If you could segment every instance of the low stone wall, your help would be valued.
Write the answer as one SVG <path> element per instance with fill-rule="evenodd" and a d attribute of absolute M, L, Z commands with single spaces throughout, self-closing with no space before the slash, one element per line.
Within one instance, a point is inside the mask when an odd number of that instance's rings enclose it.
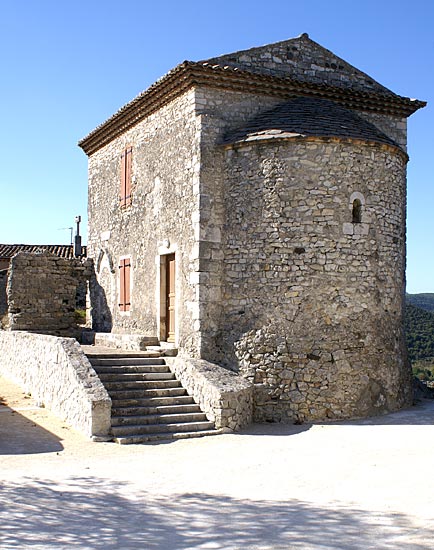
<path fill-rule="evenodd" d="M 18 331 L 12 332 L 0 331 L 0 374 L 20 385 L 36 399 L 77 430 L 90 437 L 108 435 L 111 428 L 111 399 L 76 340 L 72 338 L 65 338 Z"/>
<path fill-rule="evenodd" d="M 237 430 L 252 422 L 253 404 L 253 386 L 241 376 L 217 365 L 203 360 L 181 357 L 166 358 L 166 362 L 188 392 L 200 406 L 210 421 L 214 421 L 217 429 L 226 428 Z"/>

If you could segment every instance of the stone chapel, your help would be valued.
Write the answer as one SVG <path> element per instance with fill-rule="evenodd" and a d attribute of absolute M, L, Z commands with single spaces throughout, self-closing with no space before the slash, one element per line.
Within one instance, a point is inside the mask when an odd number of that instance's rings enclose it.
<path fill-rule="evenodd" d="M 412 402 L 412 385 L 403 332 L 406 231 L 406 118 L 426 103 L 399 96 L 303 34 L 297 38 L 201 61 L 183 61 L 78 143 L 89 158 L 89 222 L 88 257 L 93 258 L 97 280 L 92 291 L 92 320 L 95 331 L 153 336 L 178 348 L 179 356 L 206 360 L 237 372 L 254 384 L 254 420 L 259 421 L 306 421 L 358 417 L 395 410 Z"/>

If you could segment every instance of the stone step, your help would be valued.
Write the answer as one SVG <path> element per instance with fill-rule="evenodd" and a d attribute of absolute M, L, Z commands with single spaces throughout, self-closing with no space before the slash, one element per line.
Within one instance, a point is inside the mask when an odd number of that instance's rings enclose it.
<path fill-rule="evenodd" d="M 165 365 L 164 359 L 160 357 L 127 357 L 121 358 L 117 357 L 107 358 L 107 356 L 103 356 L 97 357 L 88 356 L 92 366 L 128 366 L 151 365 Z"/>
<path fill-rule="evenodd" d="M 209 421 L 199 421 L 197 422 L 181 422 L 164 424 L 140 424 L 120 426 L 112 426 L 112 432 L 115 437 L 133 435 L 138 435 L 169 432 L 169 433 L 176 432 L 193 432 L 201 430 L 210 430 L 214 428 L 214 423 Z"/>
<path fill-rule="evenodd" d="M 161 407 L 191 406 L 197 406 L 195 403 L 193 398 L 185 393 L 185 394 L 163 397 L 138 398 L 124 399 L 112 399 L 112 412 L 115 410 L 129 409 L 134 407 L 141 408 L 155 409 Z"/>
<path fill-rule="evenodd" d="M 163 346 L 161 342 L 160 345 L 152 346 L 147 346 L 146 348 L 148 352 L 160 354 L 161 356 L 165 356 L 174 357 L 178 354 L 178 349 L 174 347 L 171 347 Z"/>
<path fill-rule="evenodd" d="M 125 359 L 134 358 L 160 358 L 161 354 L 156 349 L 148 351 L 119 351 L 113 350 L 113 352 L 102 352 L 97 350 L 89 349 L 85 346 L 82 346 L 89 360 L 92 358 L 120 359 L 127 358 Z"/>
<path fill-rule="evenodd" d="M 199 411 L 198 412 L 175 414 L 152 414 L 136 416 L 132 415 L 124 416 L 112 416 L 112 428 L 124 426 L 141 426 L 153 424 L 175 424 L 197 422 L 208 422 L 205 414 Z"/>
<path fill-rule="evenodd" d="M 182 387 L 180 382 L 175 379 L 170 380 L 162 380 L 140 381 L 134 381 L 108 382 L 103 382 L 105 387 L 110 395 L 112 390 L 121 390 L 125 391 L 130 390 L 152 390 L 176 388 Z"/>
<path fill-rule="evenodd" d="M 223 431 L 215 429 L 213 430 L 207 430 L 188 432 L 176 432 L 172 433 L 168 432 L 138 435 L 134 436 L 123 436 L 115 437 L 113 440 L 119 444 L 132 444 L 149 443 L 161 441 L 166 441 L 190 438 L 218 435 Z"/>
<path fill-rule="evenodd" d="M 175 380 L 175 375 L 169 371 L 170 372 L 159 373 L 161 372 L 139 373 L 132 373 L 128 372 L 122 373 L 98 373 L 100 378 L 104 385 L 108 382 L 115 382 L 124 383 L 134 381 L 132 382 L 149 381 Z"/>
<path fill-rule="evenodd" d="M 170 373 L 171 371 L 167 365 L 143 365 L 141 366 L 93 366 L 95 371 L 99 374 L 111 374 L 144 373 Z"/>
<path fill-rule="evenodd" d="M 112 417 L 130 416 L 159 415 L 193 413 L 202 413 L 200 407 L 190 398 L 192 403 L 184 404 L 158 405 L 152 406 L 139 406 L 141 405 L 124 406 L 112 408 Z M 174 401 L 180 398 L 170 398 Z M 155 401 L 161 401 L 160 399 Z"/>
<path fill-rule="evenodd" d="M 137 399 L 158 398 L 185 396 L 187 393 L 185 389 L 181 385 L 181 387 L 161 389 L 151 389 L 143 390 L 145 389 L 115 390 L 111 390 L 109 393 L 112 400 L 112 406 L 118 406 L 119 401 Z"/>

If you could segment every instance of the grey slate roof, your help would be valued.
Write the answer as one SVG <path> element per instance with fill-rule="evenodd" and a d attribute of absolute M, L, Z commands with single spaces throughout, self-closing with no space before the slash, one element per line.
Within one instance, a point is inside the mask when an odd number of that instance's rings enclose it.
<path fill-rule="evenodd" d="M 241 127 L 226 134 L 222 143 L 225 144 L 262 139 L 290 137 L 322 137 L 355 139 L 380 143 L 399 147 L 396 143 L 373 125 L 353 112 L 329 100 L 309 97 L 299 97 L 284 102 L 269 110 L 262 112 Z"/>
<path fill-rule="evenodd" d="M 37 245 L 15 244 L 0 244 L 0 259 L 9 259 L 19 252 L 28 252 L 35 253 L 41 251 L 41 250 L 50 252 L 58 257 L 70 259 L 74 257 L 73 245 Z M 82 252 L 85 257 L 87 251 L 86 246 L 82 246 Z"/>

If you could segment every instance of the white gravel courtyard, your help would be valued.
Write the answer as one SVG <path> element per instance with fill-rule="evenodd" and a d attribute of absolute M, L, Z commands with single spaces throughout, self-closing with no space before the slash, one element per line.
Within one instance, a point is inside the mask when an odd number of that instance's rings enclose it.
<path fill-rule="evenodd" d="M 76 433 L 44 409 L 39 408 L 14 385 L 0 377 L 0 395 L 7 405 L 0 406 L 0 549 L 58 550 L 63 549 L 142 549 L 175 550 L 198 549 L 244 549 L 361 550 L 376 549 L 432 550 L 434 546 L 434 401 L 424 401 L 413 408 L 383 417 L 368 420 L 327 424 L 292 426 L 274 424 L 253 426 L 240 433 L 154 444 L 121 446 L 111 443 L 93 443 Z"/>

